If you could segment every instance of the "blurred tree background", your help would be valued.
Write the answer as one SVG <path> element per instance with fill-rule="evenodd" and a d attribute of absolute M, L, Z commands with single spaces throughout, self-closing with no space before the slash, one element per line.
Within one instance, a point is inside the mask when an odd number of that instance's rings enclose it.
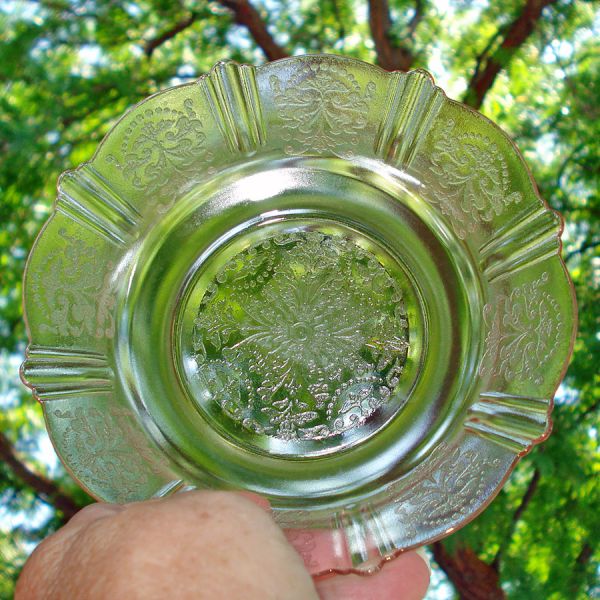
<path fill-rule="evenodd" d="M 37 542 L 70 518 L 79 507 L 91 501 L 59 466 L 44 430 L 42 412 L 17 378 L 26 343 L 21 307 L 21 279 L 26 258 L 38 229 L 51 211 L 58 174 L 90 158 L 99 141 L 127 108 L 155 91 L 198 77 L 218 60 L 228 58 L 255 64 L 292 54 L 330 52 L 356 57 L 391 69 L 427 68 L 449 95 L 479 109 L 509 132 L 525 155 L 545 199 L 565 216 L 564 256 L 577 288 L 580 316 L 579 333 L 571 366 L 558 394 L 553 436 L 521 462 L 502 492 L 482 517 L 430 550 L 437 563 L 430 597 L 492 600 L 497 598 L 550 599 L 599 598 L 600 474 L 598 423 L 600 399 L 600 58 L 600 12 L 598 4 L 581 0 L 248 0 L 48 0 L 24 1 L 0 0 L 0 442 L 0 598 L 10 598 L 20 567 Z"/>

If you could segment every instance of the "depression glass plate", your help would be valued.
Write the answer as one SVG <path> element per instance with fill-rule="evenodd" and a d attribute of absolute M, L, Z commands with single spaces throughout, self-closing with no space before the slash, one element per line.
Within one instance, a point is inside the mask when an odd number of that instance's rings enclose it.
<path fill-rule="evenodd" d="M 560 255 L 561 220 L 540 198 L 522 158 L 508 137 L 485 117 L 446 97 L 425 72 L 389 73 L 362 62 L 332 55 L 293 57 L 256 68 L 223 62 L 198 81 L 158 93 L 129 110 L 108 134 L 91 161 L 60 177 L 57 203 L 30 256 L 24 287 L 30 343 L 21 374 L 42 404 L 52 440 L 68 470 L 95 497 L 109 501 L 130 501 L 169 494 L 188 487 L 252 490 L 269 498 L 277 518 L 313 573 L 371 569 L 398 552 L 443 537 L 475 517 L 492 500 L 519 457 L 548 435 L 553 397 L 570 357 L 575 325 L 574 294 Z"/>

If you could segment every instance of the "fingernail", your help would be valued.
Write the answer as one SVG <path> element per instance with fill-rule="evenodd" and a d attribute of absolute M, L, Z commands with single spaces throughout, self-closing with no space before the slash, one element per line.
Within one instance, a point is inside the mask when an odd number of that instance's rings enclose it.
<path fill-rule="evenodd" d="M 431 566 L 429 557 L 425 549 L 425 547 L 420 547 L 414 551 L 422 558 L 426 565 L 430 573 L 431 573 Z"/>

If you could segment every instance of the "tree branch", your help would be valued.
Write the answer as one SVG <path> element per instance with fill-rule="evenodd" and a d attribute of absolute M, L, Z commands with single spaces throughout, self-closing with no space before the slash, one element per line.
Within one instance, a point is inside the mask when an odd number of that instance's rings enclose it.
<path fill-rule="evenodd" d="M 442 542 L 437 541 L 431 546 L 435 560 L 441 569 L 445 572 L 457 591 L 461 600 L 505 600 L 506 596 L 500 585 L 498 573 L 489 565 L 480 559 L 472 549 L 464 546 L 458 548 L 454 554 L 448 552 Z"/>
<path fill-rule="evenodd" d="M 541 475 L 540 470 L 536 468 L 533 473 L 526 490 L 518 506 L 513 515 L 507 533 L 503 536 L 503 540 L 490 566 L 499 573 L 500 562 L 505 551 L 511 540 L 515 530 L 516 526 L 533 497 L 537 489 Z"/>
<path fill-rule="evenodd" d="M 75 6 L 68 2 L 63 2 L 59 0 L 26 0 L 34 4 L 38 4 L 44 8 L 58 12 L 65 13 L 77 18 L 90 18 L 99 21 L 100 19 L 97 11 L 90 11 L 90 12 L 81 10 L 81 6 Z"/>
<path fill-rule="evenodd" d="M 589 562 L 593 556 L 594 552 L 593 546 L 586 540 L 583 544 L 579 553 L 575 560 L 570 579 L 570 590 L 575 598 L 581 590 L 582 585 L 585 581 L 585 575 Z"/>
<path fill-rule="evenodd" d="M 498 74 L 508 63 L 517 50 L 521 47 L 533 31 L 542 14 L 543 8 L 557 2 L 557 0 L 526 0 L 522 10 L 517 16 L 506 28 L 506 32 L 498 48 L 489 54 L 493 43 L 490 43 L 484 52 L 478 59 L 478 64 L 469 83 L 463 102 L 475 108 L 480 108 L 487 93 L 493 85 Z M 494 43 L 497 36 L 492 39 Z"/>
<path fill-rule="evenodd" d="M 596 248 L 600 246 L 600 240 L 592 238 L 583 241 L 579 246 L 568 253 L 565 258 L 565 262 L 569 261 L 576 256 L 582 254 L 591 249 Z"/>
<path fill-rule="evenodd" d="M 486 45 L 476 58 L 475 66 L 472 77 L 473 79 L 478 77 L 480 73 L 483 61 L 487 58 L 492 49 L 496 43 L 502 36 L 508 27 L 505 25 L 498 28 L 494 35 L 489 39 Z"/>
<path fill-rule="evenodd" d="M 169 40 L 173 38 L 182 31 L 190 27 L 198 18 L 198 13 L 192 12 L 189 16 L 177 22 L 174 26 L 157 36 L 146 41 L 144 45 L 144 52 L 147 57 L 150 58 L 155 50 Z"/>
<path fill-rule="evenodd" d="M 63 514 L 65 522 L 69 520 L 80 508 L 73 499 L 60 489 L 56 483 L 33 471 L 24 463 L 19 459 L 9 439 L 0 430 L 0 458 L 12 471 L 18 478 L 33 489 L 36 495 L 42 500 L 52 505 Z"/>
<path fill-rule="evenodd" d="M 415 0 L 415 12 L 408 25 L 409 38 L 412 40 L 414 37 L 416 30 L 424 15 L 424 7 L 423 0 Z"/>
<path fill-rule="evenodd" d="M 562 179 L 569 165 L 576 157 L 579 152 L 585 148 L 585 144 L 581 142 L 574 147 L 569 153 L 563 161 L 560 166 L 557 172 L 555 180 L 555 188 L 561 188 L 562 184 Z M 557 123 L 553 123 L 553 128 Z"/>
<path fill-rule="evenodd" d="M 332 0 L 332 6 L 333 10 L 338 26 L 338 40 L 342 42 L 342 45 L 346 35 L 346 33 L 344 24 L 344 20 L 341 15 L 339 7 L 337 0 Z"/>
<path fill-rule="evenodd" d="M 399 70 L 406 71 L 411 68 L 414 58 L 411 48 L 405 45 L 397 45 L 394 41 L 391 33 L 392 23 L 387 0 L 369 0 L 369 24 L 377 55 L 378 65 L 387 70 Z M 408 39 L 412 42 L 416 28 L 423 17 L 423 0 L 415 0 L 415 13 L 408 25 Z"/>
<path fill-rule="evenodd" d="M 256 43 L 262 50 L 268 60 L 275 60 L 287 57 L 287 52 L 280 46 L 276 42 L 268 30 L 259 13 L 250 3 L 249 0 L 219 0 L 220 4 L 232 11 L 236 23 L 245 27 L 249 32 Z"/>
<path fill-rule="evenodd" d="M 393 48 L 389 36 L 389 32 L 391 25 L 391 20 L 387 0 L 369 0 L 369 23 L 371 34 L 376 50 L 378 62 L 380 66 L 387 70 L 393 70 L 396 68 L 393 53 Z"/>
<path fill-rule="evenodd" d="M 586 408 L 576 416 L 576 421 L 579 423 L 590 415 L 594 414 L 600 407 L 600 398 L 597 398 L 591 405 Z"/>

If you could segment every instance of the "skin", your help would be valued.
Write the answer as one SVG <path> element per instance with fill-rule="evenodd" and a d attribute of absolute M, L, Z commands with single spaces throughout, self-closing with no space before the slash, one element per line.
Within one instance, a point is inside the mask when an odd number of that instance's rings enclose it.
<path fill-rule="evenodd" d="M 168 498 L 121 505 L 95 504 L 83 509 L 63 528 L 42 542 L 27 561 L 16 587 L 15 600 L 57 600 L 121 598 L 147 600 L 169 598 L 202 600 L 215 598 L 253 600 L 422 600 L 429 584 L 429 568 L 417 552 L 408 552 L 387 564 L 374 576 L 340 575 L 314 581 L 306 570 L 300 557 L 271 518 L 267 501 L 252 494 L 194 491 L 176 494 Z"/>

